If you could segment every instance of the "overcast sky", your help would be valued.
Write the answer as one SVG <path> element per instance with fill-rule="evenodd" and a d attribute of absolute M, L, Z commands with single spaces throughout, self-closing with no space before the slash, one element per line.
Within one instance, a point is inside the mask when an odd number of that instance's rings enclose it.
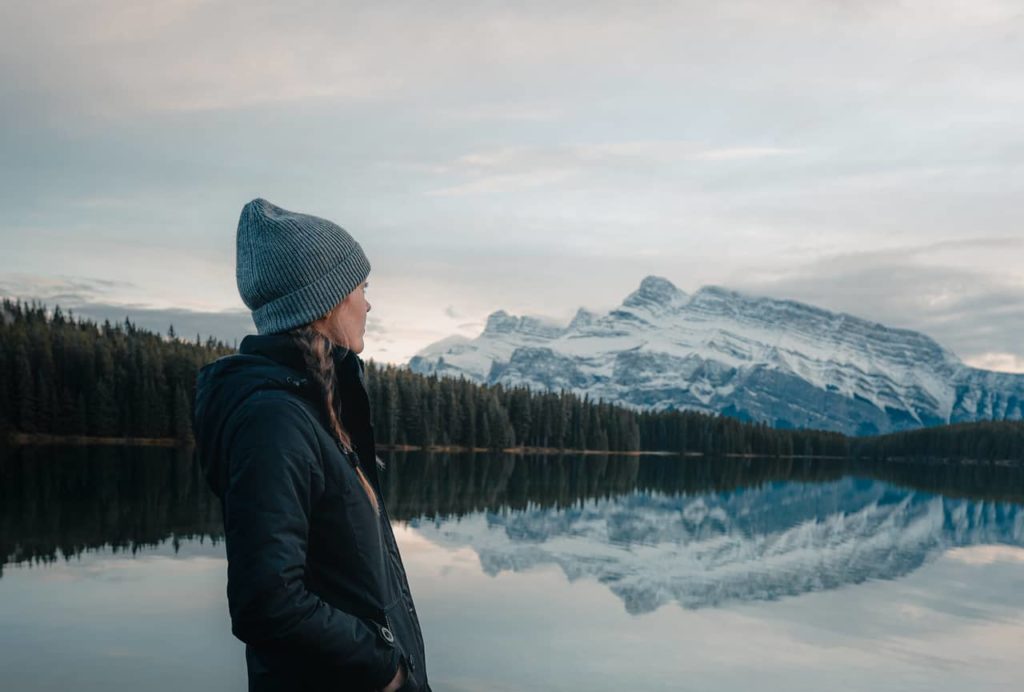
<path fill-rule="evenodd" d="M 0 293 L 77 307 L 82 314 L 112 315 L 229 337 L 253 328 L 234 286 L 234 234 L 240 207 L 254 197 L 335 220 L 359 239 L 372 263 L 367 357 L 401 363 L 433 340 L 456 332 L 473 337 L 496 308 L 568 320 L 579 306 L 604 310 L 618 304 L 649 273 L 664 276 L 689 293 L 708 283 L 804 302 L 926 332 L 973 365 L 1024 372 L 1024 17 L 1019 0 L 591 2 L 287 2 L 15 0 L 0 9 Z"/>

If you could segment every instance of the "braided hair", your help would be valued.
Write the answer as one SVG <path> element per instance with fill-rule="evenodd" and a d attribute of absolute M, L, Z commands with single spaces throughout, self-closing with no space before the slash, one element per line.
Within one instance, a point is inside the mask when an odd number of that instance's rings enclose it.
<path fill-rule="evenodd" d="M 352 452 L 351 438 L 342 425 L 340 416 L 342 405 L 335 389 L 336 379 L 334 361 L 331 356 L 332 345 L 329 339 L 312 326 L 307 324 L 295 329 L 290 332 L 302 352 L 307 368 L 317 381 L 325 398 L 324 402 L 328 415 L 333 435 L 347 454 Z M 379 504 L 377 496 L 359 464 L 354 461 L 355 457 L 351 456 L 355 472 L 375 511 L 379 513 Z"/>

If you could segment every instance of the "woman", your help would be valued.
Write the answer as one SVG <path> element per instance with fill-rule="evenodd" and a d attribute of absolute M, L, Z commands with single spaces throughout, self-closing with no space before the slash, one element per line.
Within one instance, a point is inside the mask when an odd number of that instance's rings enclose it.
<path fill-rule="evenodd" d="M 370 266 L 359 244 L 344 230 L 330 221 L 280 208 L 258 198 L 243 207 L 237 231 L 237 284 L 243 301 L 251 310 L 258 334 L 244 337 L 238 352 L 205 366 L 198 375 L 195 414 L 197 453 L 211 487 L 222 501 L 228 568 L 227 594 L 233 633 L 245 643 L 250 690 L 429 690 L 419 623 L 380 487 L 369 404 L 360 357 L 369 305 L 365 294 Z"/>

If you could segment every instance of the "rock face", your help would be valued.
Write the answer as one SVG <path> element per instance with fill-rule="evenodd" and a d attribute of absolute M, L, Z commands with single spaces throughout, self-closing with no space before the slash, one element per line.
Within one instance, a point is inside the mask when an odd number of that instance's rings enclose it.
<path fill-rule="evenodd" d="M 608 587 L 632 614 L 646 613 L 672 601 L 692 610 L 730 603 L 771 600 L 876 580 L 904 577 L 953 548 L 999 544 L 1024 547 L 1024 509 L 1018 504 L 957 499 L 902 489 L 882 482 L 849 477 L 828 484 L 770 483 L 759 488 L 692 496 L 637 492 L 589 501 L 567 508 L 537 508 L 524 511 L 476 513 L 446 520 L 414 520 L 409 523 L 428 539 L 442 546 L 473 548 L 486 574 L 526 571 L 542 565 L 558 565 L 570 580 L 592 579 Z"/>
<path fill-rule="evenodd" d="M 921 333 L 886 326 L 793 301 L 751 296 L 711 285 L 689 296 L 664 278 L 650 276 L 616 308 L 601 316 L 581 309 L 566 327 L 531 317 L 515 317 L 501 310 L 492 314 L 478 338 L 450 337 L 427 347 L 409 361 L 410 368 L 418 373 L 464 376 L 482 383 L 516 385 L 571 392 L 638 408 L 699 410 L 766 422 L 777 427 L 805 427 L 840 431 L 850 434 L 873 434 L 953 422 L 1024 418 L 1024 375 L 990 372 L 967 367 L 955 355 Z"/>

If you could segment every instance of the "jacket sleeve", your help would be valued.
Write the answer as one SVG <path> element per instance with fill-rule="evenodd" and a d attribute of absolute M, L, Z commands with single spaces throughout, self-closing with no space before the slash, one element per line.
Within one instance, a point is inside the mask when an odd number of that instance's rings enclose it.
<path fill-rule="evenodd" d="M 228 478 L 223 500 L 228 573 L 227 591 L 233 634 L 247 644 L 279 647 L 322 660 L 344 680 L 376 689 L 386 687 L 399 667 L 399 652 L 381 636 L 375 625 L 332 606 L 305 587 L 305 565 L 311 509 L 324 488 L 318 443 L 309 417 L 296 403 L 281 399 L 250 402 L 239 414 L 228 452 Z"/>

